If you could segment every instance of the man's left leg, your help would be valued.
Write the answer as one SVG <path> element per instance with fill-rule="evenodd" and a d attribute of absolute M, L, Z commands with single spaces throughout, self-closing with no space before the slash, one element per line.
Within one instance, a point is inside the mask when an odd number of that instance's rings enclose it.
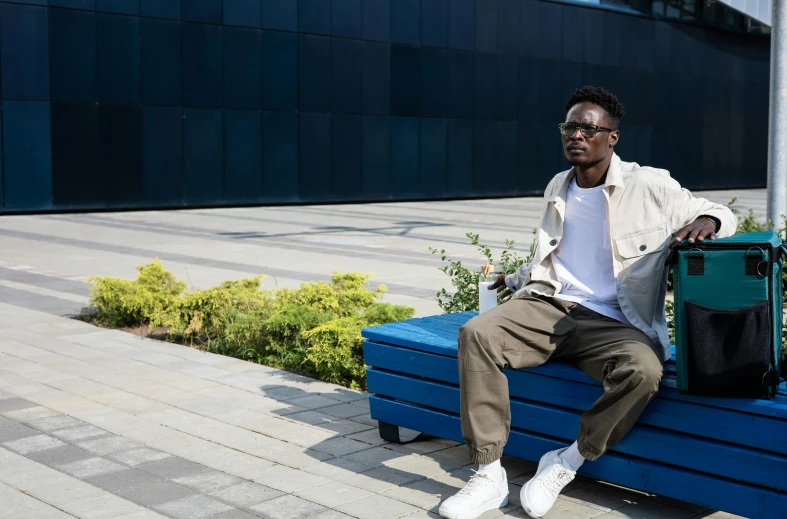
<path fill-rule="evenodd" d="M 542 457 L 536 475 L 522 488 L 521 499 L 525 511 L 532 517 L 541 517 L 552 507 L 562 489 L 574 478 L 576 472 L 585 460 L 595 460 L 621 440 L 634 424 L 658 390 L 663 370 L 662 362 L 649 338 L 642 332 L 634 327 L 600 315 L 579 305 L 576 311 L 577 328 L 573 341 L 556 350 L 552 358 L 574 364 L 590 376 L 603 384 L 604 393 L 581 417 L 578 438 L 570 447 L 547 453 Z"/>

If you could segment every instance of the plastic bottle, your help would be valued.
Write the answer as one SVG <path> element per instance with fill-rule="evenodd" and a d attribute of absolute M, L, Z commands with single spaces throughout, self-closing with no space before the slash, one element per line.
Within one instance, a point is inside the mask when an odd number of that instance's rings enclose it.
<path fill-rule="evenodd" d="M 499 274 L 499 273 L 493 271 L 492 265 L 488 264 L 482 267 L 482 271 L 479 276 L 479 285 L 478 289 L 479 295 L 479 315 L 497 306 L 498 305 L 497 292 L 496 290 L 490 290 L 489 288 L 496 280 Z"/>

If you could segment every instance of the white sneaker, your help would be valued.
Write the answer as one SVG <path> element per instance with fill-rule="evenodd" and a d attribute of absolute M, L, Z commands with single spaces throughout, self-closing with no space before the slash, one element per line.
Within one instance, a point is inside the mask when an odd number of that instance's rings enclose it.
<path fill-rule="evenodd" d="M 576 472 L 568 469 L 561 463 L 560 456 L 564 449 L 560 449 L 545 454 L 541 459 L 535 476 L 522 487 L 520 497 L 523 508 L 528 515 L 533 518 L 539 518 L 545 515 L 552 507 L 561 491 L 575 478 Z"/>
<path fill-rule="evenodd" d="M 496 481 L 484 473 L 476 472 L 470 479 L 466 486 L 453 496 L 444 501 L 439 508 L 439 515 L 446 519 L 474 519 L 488 511 L 503 507 L 508 504 L 509 490 L 505 470 L 501 467 L 503 478 L 501 482 Z"/>

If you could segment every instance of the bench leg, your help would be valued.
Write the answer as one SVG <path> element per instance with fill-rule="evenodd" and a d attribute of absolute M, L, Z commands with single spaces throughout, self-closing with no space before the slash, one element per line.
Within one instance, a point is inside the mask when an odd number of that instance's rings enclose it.
<path fill-rule="evenodd" d="M 399 432 L 399 427 L 393 424 L 388 423 L 380 421 L 378 421 L 378 425 L 380 437 L 385 440 L 390 442 L 397 443 L 401 443 Z"/>

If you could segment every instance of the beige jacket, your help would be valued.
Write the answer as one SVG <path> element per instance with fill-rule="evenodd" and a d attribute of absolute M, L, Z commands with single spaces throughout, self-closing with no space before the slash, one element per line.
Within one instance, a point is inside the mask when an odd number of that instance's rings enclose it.
<path fill-rule="evenodd" d="M 673 234 L 702 215 L 710 215 L 720 220 L 721 224 L 717 237 L 721 238 L 733 235 L 737 227 L 737 218 L 727 207 L 694 196 L 671 177 L 667 171 L 624 162 L 615 153 L 608 171 L 604 191 L 607 201 L 608 234 L 612 242 L 614 275 L 616 279 L 618 299 L 623 313 L 630 323 L 646 333 L 657 346 L 661 346 L 664 361 L 671 357 L 664 307 L 667 284 L 667 272 L 665 264 Z M 522 266 L 517 272 L 506 277 L 506 285 L 519 297 L 533 293 L 550 296 L 559 293 L 562 288 L 552 264 L 551 254 L 559 245 L 563 232 L 563 221 L 567 191 L 574 174 L 573 169 L 557 174 L 547 186 L 544 197 L 546 201 L 536 238 L 536 244 L 531 262 Z"/>

